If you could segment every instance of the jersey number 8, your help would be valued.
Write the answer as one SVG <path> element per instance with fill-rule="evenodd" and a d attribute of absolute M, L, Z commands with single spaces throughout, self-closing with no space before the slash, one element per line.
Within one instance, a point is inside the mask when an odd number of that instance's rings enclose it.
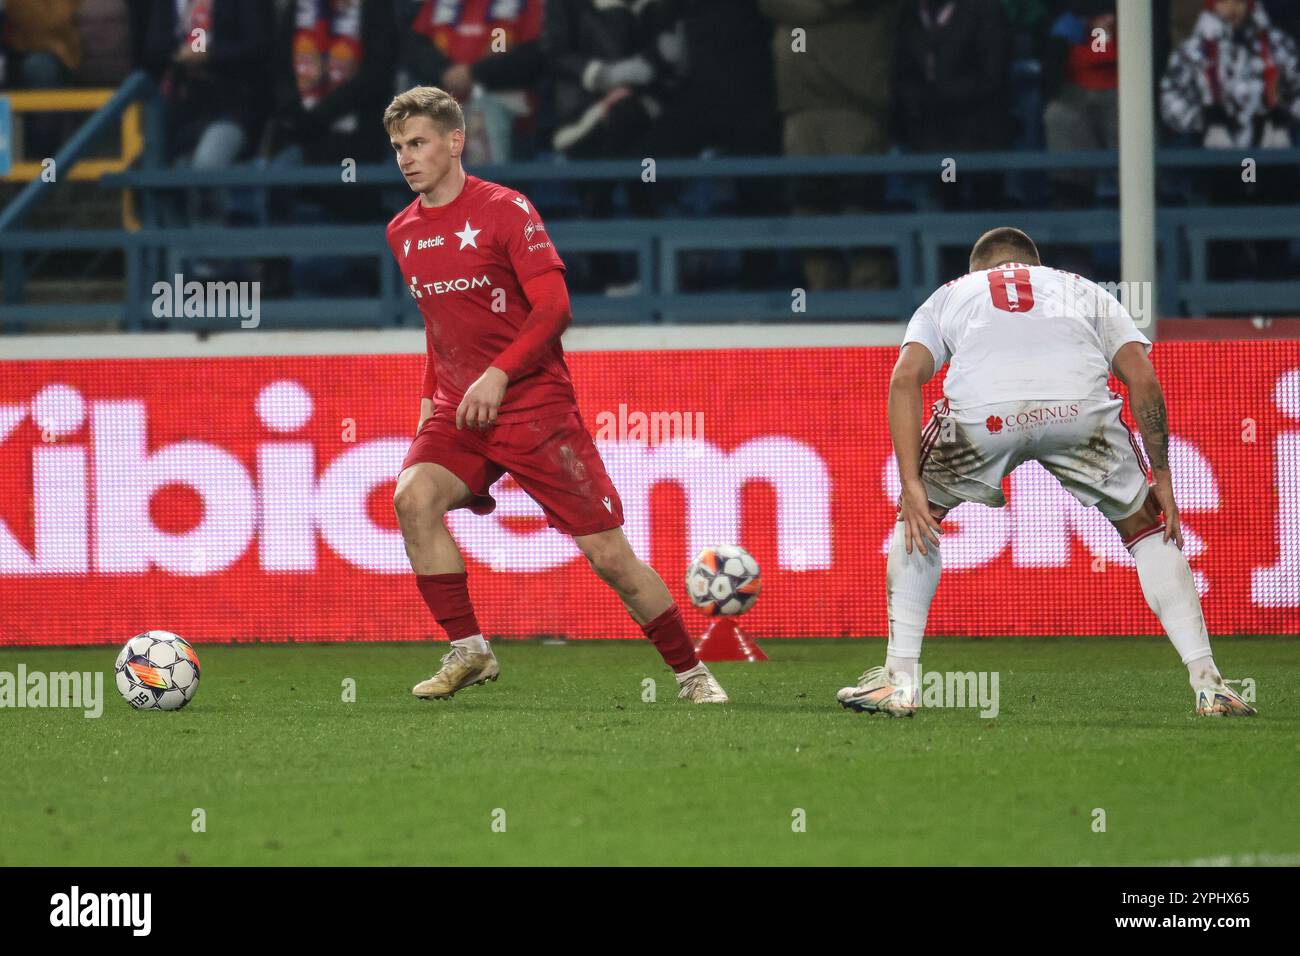
<path fill-rule="evenodd" d="M 1014 313 L 1031 311 L 1034 306 L 1034 297 L 1029 270 L 1022 268 L 997 270 L 988 273 L 988 281 L 993 305 L 1000 310 Z"/>

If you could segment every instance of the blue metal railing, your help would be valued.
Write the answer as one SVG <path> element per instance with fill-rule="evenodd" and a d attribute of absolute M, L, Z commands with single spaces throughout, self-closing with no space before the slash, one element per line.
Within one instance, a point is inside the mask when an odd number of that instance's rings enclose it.
<path fill-rule="evenodd" d="M 973 236 L 1004 217 L 978 213 L 903 213 L 860 216 L 670 219 L 588 223 L 558 222 L 547 227 L 565 253 L 623 251 L 638 257 L 648 290 L 622 300 L 598 295 L 574 296 L 575 317 L 584 322 L 796 320 L 821 321 L 906 317 L 945 277 L 939 271 L 939 254 L 945 247 L 965 247 Z M 7 253 L 51 247 L 96 250 L 117 245 L 128 262 L 128 294 L 124 302 L 59 305 L 4 305 L 5 321 L 37 323 L 50 319 L 112 321 L 137 330 L 150 318 L 150 290 L 156 281 L 169 282 L 192 258 L 282 256 L 297 249 L 303 256 L 326 248 L 332 256 L 371 257 L 386 278 L 377 297 L 262 300 L 263 326 L 282 327 L 415 324 L 420 321 L 388 252 L 381 225 L 199 229 L 85 230 L 58 234 L 29 232 L 0 235 L 0 248 Z M 682 293 L 678 257 L 695 250 L 789 248 L 859 246 L 889 249 L 899 265 L 900 284 L 894 289 L 808 293 L 805 312 L 794 313 L 790 291 Z M 1300 282 L 1215 282 L 1178 276 L 1180 250 L 1185 246 L 1194 274 L 1204 276 L 1208 243 L 1218 238 L 1300 235 L 1300 208 L 1221 207 L 1213 210 L 1173 209 L 1162 210 L 1160 228 L 1162 314 L 1175 314 L 1170 302 L 1188 301 L 1191 312 L 1297 312 Z M 1118 213 L 1112 209 L 1063 213 L 1038 211 L 1018 213 L 1012 220 L 1045 244 L 1110 242 L 1118 232 Z M 172 328 L 221 328 L 229 322 L 216 318 L 168 320 Z M 155 264 L 145 271 L 146 256 Z"/>
<path fill-rule="evenodd" d="M 92 114 L 57 152 L 54 158 L 55 179 L 36 178 L 25 184 L 18 194 L 0 213 L 0 287 L 3 291 L 4 309 L 0 317 L 0 332 L 18 331 L 18 311 L 25 300 L 25 272 L 21 253 L 23 249 L 50 249 L 65 248 L 65 232 L 19 232 L 27 216 L 58 182 L 58 170 L 70 170 L 83 158 L 99 137 L 121 122 L 121 115 L 135 102 L 141 101 L 144 107 L 145 145 L 142 161 L 147 169 L 158 165 L 162 144 L 162 126 L 156 86 L 146 73 L 138 71 L 129 76 L 102 107 Z M 36 320 L 55 318 L 57 306 L 47 306 L 44 313 L 35 315 Z M 23 246 L 23 241 L 34 236 L 44 237 L 39 244 Z M 128 234 L 124 231 L 116 236 L 109 246 L 117 245 Z"/>
<path fill-rule="evenodd" d="M 1117 169 L 1116 150 L 1090 150 L 1065 153 L 1014 151 L 955 153 L 898 153 L 875 155 L 772 157 L 722 157 L 707 159 L 666 159 L 655 162 L 656 181 L 684 181 L 708 178 L 788 178 L 794 175 L 834 176 L 903 174 L 928 175 L 941 173 L 946 162 L 955 160 L 957 174 L 995 172 Z M 641 182 L 641 159 L 509 163 L 466 167 L 476 175 L 499 182 L 590 181 Z M 1210 150 L 1195 148 L 1168 148 L 1156 150 L 1157 167 L 1188 169 L 1222 168 L 1240 170 L 1242 160 L 1252 158 L 1260 169 L 1300 166 L 1300 146 L 1286 149 Z M 204 185 L 213 187 L 281 185 L 290 186 L 344 186 L 338 166 L 260 168 L 245 166 L 204 172 Z M 177 170 L 158 169 L 110 174 L 103 179 L 104 185 L 128 185 L 141 188 L 186 188 L 195 185 Z M 356 185 L 405 185 L 394 163 L 356 165 Z"/>
<path fill-rule="evenodd" d="M 136 100 L 143 100 L 150 108 L 146 110 L 146 163 L 157 162 L 160 129 L 154 96 L 156 89 L 149 77 L 141 71 L 130 75 L 114 93 L 107 103 L 88 118 L 58 151 L 54 158 L 54 169 L 71 170 L 100 136 L 119 123 L 122 113 Z M 18 228 L 35 205 L 56 183 L 42 178 L 36 178 L 27 183 L 9 205 L 0 211 L 0 232 L 7 232 Z"/>

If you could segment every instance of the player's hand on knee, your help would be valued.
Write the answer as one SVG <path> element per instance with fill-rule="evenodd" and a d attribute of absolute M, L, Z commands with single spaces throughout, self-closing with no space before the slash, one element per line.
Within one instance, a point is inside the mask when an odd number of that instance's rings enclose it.
<path fill-rule="evenodd" d="M 940 544 L 938 535 L 942 533 L 939 525 L 932 515 L 925 486 L 918 478 L 903 485 L 901 507 L 902 517 L 905 523 L 905 547 L 908 554 L 912 554 L 914 542 L 922 555 L 927 555 L 926 542 L 932 542 L 936 547 Z"/>
<path fill-rule="evenodd" d="M 468 427 L 480 430 L 485 430 L 496 422 L 499 409 L 504 397 L 508 380 L 504 372 L 494 367 L 489 367 L 466 391 L 457 409 L 456 428 Z"/>
<path fill-rule="evenodd" d="M 1184 544 L 1179 515 L 1175 510 L 1171 515 L 1166 514 L 1166 528 L 1164 538 L 1167 541 L 1171 539 L 1175 542 L 1178 548 L 1182 551 Z"/>
<path fill-rule="evenodd" d="M 1151 492 L 1155 497 L 1164 516 L 1165 528 L 1163 540 L 1168 541 L 1172 539 L 1180 550 L 1184 547 L 1178 508 L 1174 497 L 1171 480 L 1157 481 L 1151 488 Z"/>

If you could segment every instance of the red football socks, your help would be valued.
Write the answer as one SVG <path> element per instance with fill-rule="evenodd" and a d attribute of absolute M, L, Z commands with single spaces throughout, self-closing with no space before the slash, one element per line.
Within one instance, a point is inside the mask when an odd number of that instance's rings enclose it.
<path fill-rule="evenodd" d="M 684 625 L 680 610 L 674 603 L 666 611 L 650 622 L 642 626 L 642 630 L 674 672 L 679 673 L 691 669 L 699 664 L 692 641 Z"/>
<path fill-rule="evenodd" d="M 446 632 L 450 640 L 457 640 L 481 634 L 468 593 L 467 573 L 417 575 L 416 580 L 421 594 L 436 621 Z M 692 641 L 685 627 L 679 608 L 674 604 L 652 621 L 641 627 L 647 638 L 657 649 L 668 666 L 677 674 L 699 665 Z"/>
<path fill-rule="evenodd" d="M 446 574 L 416 575 L 416 581 L 421 594 L 435 619 L 453 641 L 481 634 L 469 596 L 466 572 Z"/>

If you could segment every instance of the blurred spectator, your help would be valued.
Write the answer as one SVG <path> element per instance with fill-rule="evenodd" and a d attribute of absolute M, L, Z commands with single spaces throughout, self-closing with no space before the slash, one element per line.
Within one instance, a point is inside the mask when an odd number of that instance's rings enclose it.
<path fill-rule="evenodd" d="M 1042 102 L 1049 83 L 1044 80 L 1044 49 L 1053 6 L 1048 0 L 1001 0 L 1009 30 L 1010 94 L 1014 146 L 1018 149 L 1039 149 L 1043 146 Z"/>
<path fill-rule="evenodd" d="M 547 0 L 544 19 L 543 47 L 549 67 L 555 72 L 554 92 L 558 126 L 553 138 L 553 148 L 572 158 L 639 157 L 662 154 L 656 146 L 657 122 L 664 112 L 664 100 L 675 92 L 685 65 L 685 43 L 673 10 L 661 0 Z"/>
<path fill-rule="evenodd" d="M 1038 42 L 1041 38 L 1041 31 L 1046 25 L 1054 4 L 1051 0 L 1001 0 L 1012 37 L 1012 56 L 1036 56 L 1038 52 Z"/>
<path fill-rule="evenodd" d="M 1010 45 L 1009 106 L 1013 130 L 1011 145 L 1016 150 L 1041 151 L 1045 144 L 1043 116 L 1045 98 L 1043 52 L 1051 7 L 1048 0 L 1002 0 L 1010 31 Z M 1044 205 L 1047 200 L 1046 181 L 1039 170 L 1024 170 L 1006 173 L 1006 191 L 1018 206 L 1030 208 Z"/>
<path fill-rule="evenodd" d="M 232 219 L 232 202 L 241 194 L 207 187 L 202 172 L 226 168 L 253 150 L 271 105 L 269 66 L 273 6 L 263 0 L 132 0 L 132 28 L 140 32 L 132 47 L 140 65 L 159 82 L 165 131 L 165 157 L 169 162 L 195 170 L 194 188 L 181 195 L 160 197 L 157 208 L 163 225 L 227 223 Z M 246 261 L 194 260 L 185 264 L 185 271 L 199 279 L 218 278 L 246 279 L 252 266 Z"/>
<path fill-rule="evenodd" d="M 889 84 L 892 50 L 903 3 L 887 2 L 855 6 L 839 0 L 760 0 L 759 8 L 777 24 L 772 40 L 776 67 L 777 105 L 783 121 L 783 150 L 786 155 L 860 154 L 885 152 L 889 144 Z M 877 251 L 854 251 L 847 265 L 841 252 L 819 250 L 803 256 L 804 277 L 810 291 L 849 286 L 859 288 L 890 285 L 890 257 Z M 793 210 L 800 215 L 876 210 L 883 204 L 879 178 L 812 176 L 800 180 Z M 791 33 L 796 29 L 804 31 L 800 44 Z"/>
<path fill-rule="evenodd" d="M 685 67 L 680 87 L 668 104 L 663 125 L 669 153 L 696 157 L 774 155 L 780 152 L 781 126 L 777 112 L 772 56 L 773 25 L 752 0 L 713 0 L 709 3 L 671 0 L 681 17 Z M 791 254 L 769 250 L 719 251 L 694 250 L 680 256 L 680 288 L 691 291 L 728 288 L 767 289 L 777 285 L 787 288 L 804 283 Z M 789 212 L 785 191 L 763 177 L 701 177 L 685 185 L 676 198 L 674 215 L 705 215 L 778 216 Z"/>
<path fill-rule="evenodd" d="M 397 49 L 397 26 L 391 4 L 358 0 L 294 0 L 281 8 L 276 21 L 273 72 L 275 110 L 262 151 L 282 162 L 337 165 L 347 157 L 363 163 L 386 159 L 389 147 L 376 122 L 392 95 L 392 71 Z"/>
<path fill-rule="evenodd" d="M 956 151 L 1003 148 L 1009 144 L 1009 118 L 1006 96 L 1009 30 L 1005 12 L 999 0 L 920 0 L 907 6 L 896 41 L 892 85 L 896 139 L 907 151 L 952 153 Z"/>
<path fill-rule="evenodd" d="M 1199 135 L 1203 145 L 1210 148 L 1285 147 L 1292 143 L 1292 128 L 1300 117 L 1300 67 L 1294 40 L 1271 24 L 1262 6 L 1250 0 L 1205 0 L 1205 7 L 1197 21 L 1193 35 L 1173 51 L 1161 84 L 1161 116 L 1174 132 Z"/>
<path fill-rule="evenodd" d="M 137 47 L 141 65 L 159 81 L 163 97 L 169 158 L 187 160 L 196 170 L 227 167 L 253 146 L 269 103 L 267 69 L 273 9 L 265 0 L 134 0 L 143 34 Z"/>
<path fill-rule="evenodd" d="M 1169 35 L 1173 46 L 1179 46 L 1191 35 L 1197 20 L 1204 9 L 1204 0 L 1165 0 L 1168 7 L 1168 17 Z M 1153 27 L 1157 32 L 1160 27 L 1160 22 L 1153 22 Z"/>
<path fill-rule="evenodd" d="M 80 35 L 77 30 L 76 18 L 80 0 L 8 0 L 5 6 L 8 55 L 6 65 L 12 87 L 33 90 L 59 89 L 68 86 L 81 61 Z M 24 153 L 29 157 L 43 158 L 54 155 L 64 137 L 64 116 L 46 113 L 30 117 L 25 125 L 26 139 Z"/>
<path fill-rule="evenodd" d="M 55 89 L 67 86 L 81 59 L 81 39 L 77 29 L 76 19 L 81 0 L 7 0 L 3 8 L 7 19 L 6 44 L 11 60 L 7 66 L 13 87 L 29 89 Z"/>
<path fill-rule="evenodd" d="M 1067 0 L 1051 25 L 1043 61 L 1049 102 L 1043 115 L 1047 148 L 1056 152 L 1118 148 L 1118 71 L 1115 0 Z M 1068 204 L 1092 204 L 1097 174 L 1081 170 L 1055 171 L 1051 178 L 1058 199 Z"/>
<path fill-rule="evenodd" d="M 1206 0 L 1191 37 L 1173 50 L 1161 86 L 1161 114 L 1166 124 L 1177 134 L 1196 138 L 1205 148 L 1283 148 L 1292 145 L 1295 125 L 1300 116 L 1300 71 L 1295 40 L 1272 25 L 1262 5 L 1246 0 Z M 1212 279 L 1278 279 L 1295 272 L 1286 241 L 1211 244 Z M 1212 203 L 1293 203 L 1298 181 L 1294 167 L 1282 167 L 1248 183 L 1235 169 L 1228 176 L 1211 170 L 1203 177 Z"/>
<path fill-rule="evenodd" d="M 1204 0 L 1157 0 L 1155 11 L 1158 18 L 1163 11 L 1166 15 L 1163 20 L 1157 19 L 1156 24 L 1157 30 L 1163 22 L 1168 21 L 1169 35 L 1173 46 L 1179 46 L 1192 35 L 1200 15 L 1206 8 Z M 1261 3 L 1273 25 L 1293 38 L 1300 37 L 1300 3 L 1295 0 L 1268 0 L 1267 4 Z M 1164 62 L 1170 50 L 1166 46 L 1165 55 L 1158 62 Z"/>
<path fill-rule="evenodd" d="M 77 24 L 82 44 L 82 62 L 76 77 L 81 84 L 93 87 L 114 87 L 120 84 L 131 71 L 128 16 L 125 0 L 84 0 L 79 12 Z"/>
<path fill-rule="evenodd" d="M 534 88 L 540 83 L 546 68 L 541 42 L 544 0 L 422 0 L 402 38 L 401 64 L 412 82 L 443 87 L 461 102 L 465 114 L 468 157 L 475 163 L 505 162 L 517 157 L 515 146 L 536 111 Z"/>
<path fill-rule="evenodd" d="M 378 119 L 392 96 L 399 37 L 398 11 L 410 12 L 406 5 L 360 0 L 284 0 L 276 11 L 272 70 L 275 110 L 258 153 L 273 166 L 324 165 L 339 169 L 344 159 L 364 164 L 391 160 L 391 151 Z M 322 187 L 277 190 L 269 207 L 263 190 L 253 196 L 254 218 L 287 219 L 297 224 L 373 221 L 382 214 L 379 196 L 372 190 Z M 277 260 L 264 265 L 263 278 L 272 295 L 293 289 L 316 295 L 371 295 L 378 283 L 370 265 L 338 257 L 298 257 L 287 264 Z"/>
<path fill-rule="evenodd" d="M 680 37 L 674 36 L 670 43 L 684 42 L 682 79 L 668 105 L 670 132 L 678 141 L 671 151 L 685 155 L 699 155 L 709 150 L 732 155 L 772 155 L 780 149 L 780 138 L 771 48 L 773 29 L 762 5 L 749 0 L 712 0 L 708 4 L 689 0 L 670 0 L 669 11 L 675 10 L 681 20 Z"/>
<path fill-rule="evenodd" d="M 554 150 L 575 159 L 664 158 L 672 155 L 674 139 L 661 122 L 667 104 L 678 94 L 687 59 L 683 29 L 674 3 L 663 0 L 546 0 L 543 27 L 543 51 L 554 78 L 555 130 L 551 139 Z M 569 273 L 580 285 L 603 285 L 608 295 L 635 293 L 640 289 L 633 256 L 591 255 Z M 645 218 L 656 213 L 656 199 L 666 206 L 672 185 L 666 182 L 654 189 L 638 182 L 624 192 L 631 211 Z M 607 183 L 581 184 L 578 191 L 587 216 L 607 217 L 615 210 L 615 196 Z"/>

